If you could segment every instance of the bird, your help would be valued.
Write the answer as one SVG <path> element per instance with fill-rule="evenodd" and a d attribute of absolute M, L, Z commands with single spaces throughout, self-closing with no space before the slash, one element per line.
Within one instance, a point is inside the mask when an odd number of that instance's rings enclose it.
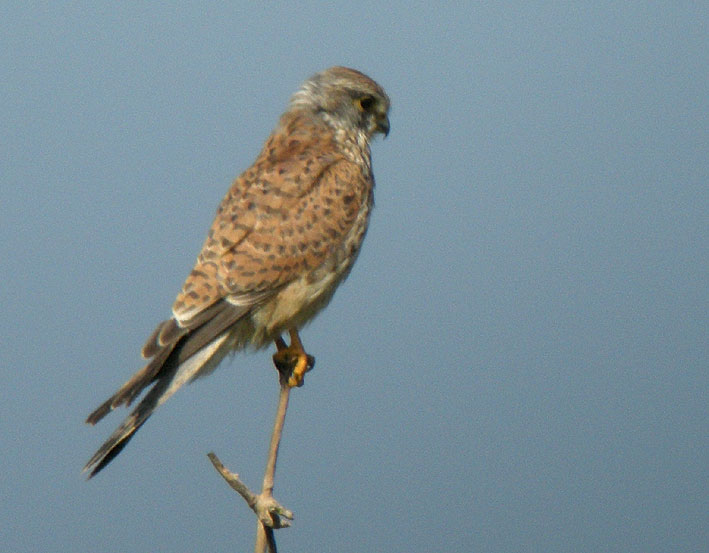
<path fill-rule="evenodd" d="M 274 362 L 293 360 L 294 367 L 286 385 L 290 387 L 302 386 L 305 373 L 315 360 L 305 352 L 298 331 L 329 303 L 338 285 L 348 276 L 360 251 L 374 203 L 374 179 L 369 145 L 376 134 L 388 135 L 390 100 L 383 88 L 366 75 L 354 69 L 338 66 L 314 74 L 292 95 L 286 109 L 253 164 L 235 179 L 221 202 L 197 260 L 172 306 L 172 316 L 157 326 L 140 351 L 147 363 L 85 419 L 93 426 L 118 406 L 129 406 L 146 391 L 139 403 L 83 467 L 91 479 L 115 458 L 156 409 L 186 383 L 211 373 L 230 352 L 264 349 L 275 342 Z M 288 332 L 290 345 L 282 338 Z"/>

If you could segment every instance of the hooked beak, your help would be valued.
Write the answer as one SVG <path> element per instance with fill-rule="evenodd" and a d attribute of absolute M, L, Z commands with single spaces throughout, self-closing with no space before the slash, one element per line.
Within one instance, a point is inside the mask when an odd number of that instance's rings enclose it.
<path fill-rule="evenodd" d="M 376 132 L 381 132 L 385 137 L 388 136 L 390 128 L 389 117 L 385 114 L 384 114 L 378 118 L 376 126 Z"/>

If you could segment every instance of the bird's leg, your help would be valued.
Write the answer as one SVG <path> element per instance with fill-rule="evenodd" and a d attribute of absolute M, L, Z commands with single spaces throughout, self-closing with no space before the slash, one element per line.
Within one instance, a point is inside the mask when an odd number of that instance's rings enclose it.
<path fill-rule="evenodd" d="M 275 341 L 277 351 L 273 356 L 274 363 L 281 374 L 281 378 L 286 380 L 289 387 L 299 387 L 303 385 L 304 377 L 305 373 L 313 368 L 315 361 L 314 357 L 306 353 L 296 329 L 289 329 L 291 341 L 290 345 L 286 345 L 285 341 L 279 336 Z"/>

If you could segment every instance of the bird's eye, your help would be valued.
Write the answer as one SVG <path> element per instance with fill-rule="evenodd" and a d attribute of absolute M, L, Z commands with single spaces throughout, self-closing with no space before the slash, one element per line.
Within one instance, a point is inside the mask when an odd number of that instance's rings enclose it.
<path fill-rule="evenodd" d="M 355 102 L 356 107 L 361 111 L 367 111 L 371 110 L 374 105 L 375 101 L 373 97 L 368 95 L 366 95 L 356 99 Z"/>

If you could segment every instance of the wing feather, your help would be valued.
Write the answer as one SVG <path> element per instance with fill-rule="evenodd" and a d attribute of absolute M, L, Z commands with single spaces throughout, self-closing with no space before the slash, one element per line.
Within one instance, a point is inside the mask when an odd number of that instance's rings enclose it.
<path fill-rule="evenodd" d="M 321 265 L 343 242 L 365 202 L 371 202 L 372 182 L 360 166 L 337 152 L 332 131 L 301 116 L 292 116 L 281 121 L 285 128 L 271 136 L 254 165 L 235 181 L 220 205 L 214 222 L 193 270 L 187 279 L 173 306 L 173 313 L 177 321 L 186 322 L 219 298 L 227 298 L 231 304 L 247 306 L 261 304 L 298 276 Z"/>
<path fill-rule="evenodd" d="M 301 114 L 285 113 L 277 130 L 271 135 L 254 165 L 235 181 L 220 205 L 216 217 L 194 267 L 173 306 L 173 318 L 163 321 L 149 337 L 141 351 L 149 362 L 88 417 L 87 422 L 94 424 L 119 405 L 130 405 L 148 386 L 152 387 L 134 410 L 90 459 L 85 468 L 93 476 L 116 456 L 155 409 L 187 382 L 211 371 L 231 349 L 248 341 L 240 333 L 252 323 L 239 322 L 294 280 L 311 274 L 328 262 L 353 261 L 366 227 L 360 217 L 371 208 L 373 182 L 365 167 L 345 157 L 337 147 L 333 133 L 327 126 Z M 338 269 L 341 276 L 348 270 Z"/>

